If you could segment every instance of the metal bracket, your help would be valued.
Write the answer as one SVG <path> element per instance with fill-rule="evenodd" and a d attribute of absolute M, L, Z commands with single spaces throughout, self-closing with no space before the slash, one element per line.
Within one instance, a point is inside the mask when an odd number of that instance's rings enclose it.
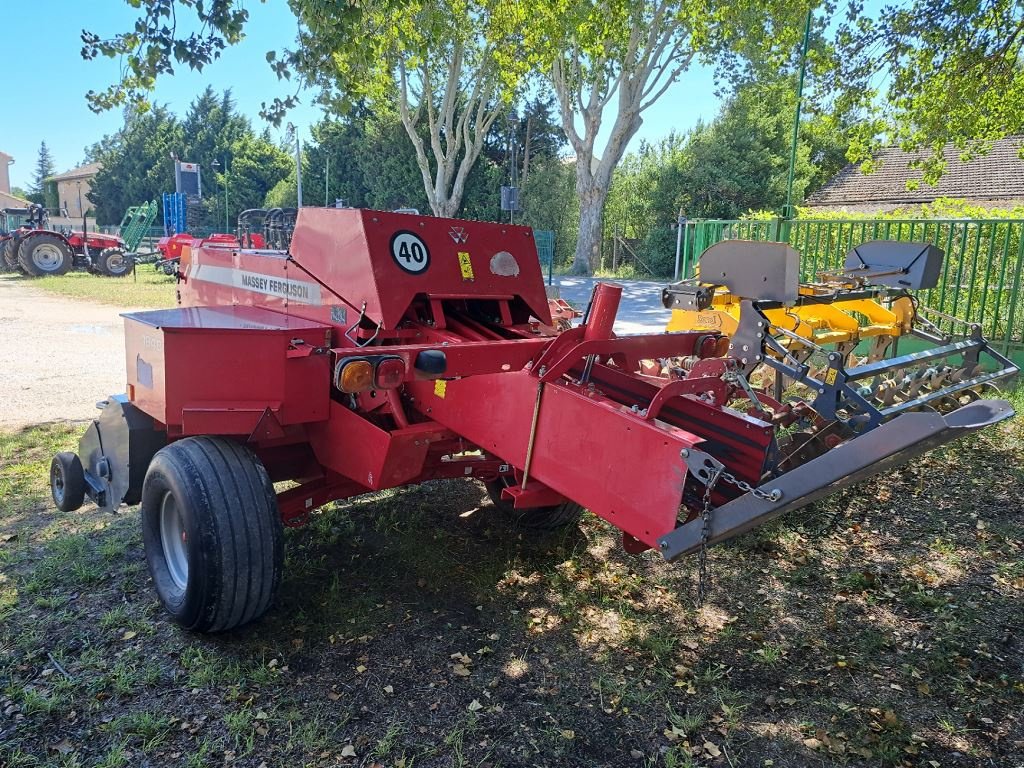
<path fill-rule="evenodd" d="M 368 339 L 364 341 L 360 341 L 353 332 L 358 328 L 365 316 L 366 303 L 364 300 L 361 307 L 359 316 L 354 324 L 347 329 L 344 334 L 346 338 L 358 347 L 369 346 L 377 337 L 381 330 L 382 324 L 378 323 L 373 335 Z"/>
<path fill-rule="evenodd" d="M 715 484 L 726 467 L 711 455 L 698 449 L 691 448 L 682 450 L 680 455 L 687 467 L 688 472 L 704 485 Z"/>

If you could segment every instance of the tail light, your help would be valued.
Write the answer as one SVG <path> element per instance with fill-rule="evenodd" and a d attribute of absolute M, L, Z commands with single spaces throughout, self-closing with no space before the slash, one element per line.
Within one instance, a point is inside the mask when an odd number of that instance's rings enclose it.
<path fill-rule="evenodd" d="M 344 393 L 353 394 L 370 389 L 374 381 L 374 370 L 370 361 L 361 358 L 343 360 L 337 367 L 335 373 L 335 386 Z"/>
<path fill-rule="evenodd" d="M 378 362 L 375 369 L 374 382 L 375 388 L 382 389 L 393 389 L 399 387 L 404 380 L 406 372 L 406 366 L 404 360 L 399 357 L 384 357 Z"/>

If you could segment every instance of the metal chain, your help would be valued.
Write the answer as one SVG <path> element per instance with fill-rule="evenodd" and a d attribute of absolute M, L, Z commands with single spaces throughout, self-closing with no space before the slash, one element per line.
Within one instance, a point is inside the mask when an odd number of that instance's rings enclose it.
<path fill-rule="evenodd" d="M 710 537 L 712 514 L 714 510 L 711 503 L 711 495 L 718 481 L 723 480 L 735 486 L 745 493 L 751 493 L 756 497 L 766 501 L 778 501 L 782 496 L 782 492 L 776 488 L 767 492 L 755 487 L 722 469 L 718 472 L 713 474 L 705 486 L 705 491 L 703 496 L 702 525 L 700 548 L 698 554 L 698 574 L 697 607 L 702 608 L 709 591 L 710 583 L 707 562 L 708 542 Z"/>
<path fill-rule="evenodd" d="M 769 491 L 764 491 L 736 477 L 730 473 L 723 470 L 720 475 L 721 479 L 735 486 L 745 493 L 751 493 L 756 497 L 766 501 L 778 501 L 782 496 L 782 492 L 776 488 Z"/>
<path fill-rule="evenodd" d="M 722 473 L 715 473 L 706 485 L 703 500 L 701 541 L 698 556 L 698 575 L 697 608 L 703 607 L 709 588 L 710 583 L 707 565 L 707 554 L 713 508 L 711 504 L 711 494 Z"/>

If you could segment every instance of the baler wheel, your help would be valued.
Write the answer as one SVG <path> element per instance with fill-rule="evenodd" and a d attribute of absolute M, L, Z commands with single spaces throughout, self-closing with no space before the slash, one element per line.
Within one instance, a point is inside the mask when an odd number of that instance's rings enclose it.
<path fill-rule="evenodd" d="M 102 250 L 97 259 L 97 268 L 100 274 L 111 277 L 123 277 L 131 274 L 134 268 L 134 261 L 131 256 L 127 256 L 122 249 L 115 247 Z"/>
<path fill-rule="evenodd" d="M 22 240 L 18 250 L 18 260 L 23 270 L 28 274 L 33 276 L 54 275 L 62 275 L 66 273 L 72 268 L 74 261 L 74 255 L 64 239 L 59 234 L 41 233 L 31 235 Z"/>
<path fill-rule="evenodd" d="M 497 480 L 485 483 L 488 494 L 494 506 L 507 515 L 520 527 L 535 530 L 557 530 L 575 524 L 582 514 L 583 508 L 578 504 L 568 501 L 555 505 L 524 509 L 515 509 L 512 503 L 501 496 L 501 491 L 513 481 L 511 477 L 501 476 Z"/>
<path fill-rule="evenodd" d="M 250 450 L 227 439 L 206 437 L 183 438 L 160 450 L 149 465 L 142 490 L 141 522 L 147 562 L 161 603 L 175 621 L 191 631 L 220 633 L 246 624 L 262 616 L 269 608 L 280 583 L 284 560 L 283 529 L 273 488 L 264 466 Z"/>
<path fill-rule="evenodd" d="M 62 452 L 55 455 L 51 462 L 50 475 L 51 494 L 57 508 L 65 512 L 71 512 L 80 508 L 84 501 L 86 490 L 83 467 L 78 455 L 72 452 Z"/>

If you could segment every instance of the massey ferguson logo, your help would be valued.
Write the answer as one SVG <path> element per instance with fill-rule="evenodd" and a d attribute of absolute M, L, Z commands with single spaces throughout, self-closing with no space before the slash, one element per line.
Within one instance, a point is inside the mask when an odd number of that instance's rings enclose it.
<path fill-rule="evenodd" d="M 449 233 L 451 237 L 456 244 L 459 244 L 468 242 L 468 234 L 464 228 L 454 226 L 450 228 Z"/>

